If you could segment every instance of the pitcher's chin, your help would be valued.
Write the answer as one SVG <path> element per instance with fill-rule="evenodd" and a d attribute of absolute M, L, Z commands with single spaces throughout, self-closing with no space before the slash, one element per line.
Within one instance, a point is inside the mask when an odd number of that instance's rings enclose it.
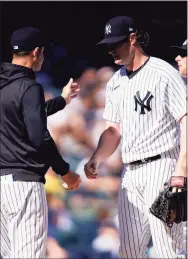
<path fill-rule="evenodd" d="M 122 60 L 120 59 L 115 59 L 114 62 L 116 65 L 124 65 Z"/>

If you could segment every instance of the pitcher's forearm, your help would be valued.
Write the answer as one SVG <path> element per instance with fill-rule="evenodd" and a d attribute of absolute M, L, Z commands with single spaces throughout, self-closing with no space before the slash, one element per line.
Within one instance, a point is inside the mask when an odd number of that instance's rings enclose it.
<path fill-rule="evenodd" d="M 186 162 L 187 158 L 186 160 L 186 153 L 185 155 L 181 155 L 181 158 L 180 156 L 176 167 L 176 175 L 181 176 L 187 177 L 186 169 L 187 167 Z"/>
<path fill-rule="evenodd" d="M 99 163 L 101 163 L 110 156 L 114 153 L 120 143 L 121 137 L 120 133 L 114 128 L 112 127 L 110 127 L 104 131 L 101 136 L 99 140 L 98 146 L 92 157 L 97 159 Z"/>
<path fill-rule="evenodd" d="M 181 176 L 187 176 L 186 172 L 187 166 L 187 160 L 186 143 L 186 122 L 187 116 L 184 116 L 181 123 L 181 129 L 180 146 L 180 152 L 176 168 L 176 175 Z"/>

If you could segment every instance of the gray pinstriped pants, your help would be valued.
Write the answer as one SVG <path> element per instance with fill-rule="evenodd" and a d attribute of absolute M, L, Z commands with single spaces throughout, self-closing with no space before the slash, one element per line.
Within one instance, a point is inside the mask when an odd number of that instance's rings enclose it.
<path fill-rule="evenodd" d="M 47 213 L 47 205 L 45 192 L 43 183 L 33 182 L 21 182 L 17 181 L 13 182 L 9 176 L 0 176 L 1 184 L 0 225 L 0 253 L 2 258 L 45 258 L 46 252 L 47 228 L 48 228 Z"/>
<path fill-rule="evenodd" d="M 147 258 L 146 252 L 148 243 L 152 235 L 152 237 L 154 248 L 158 258 L 186 258 L 187 250 L 187 221 L 180 224 L 174 224 L 172 229 L 167 228 L 164 223 L 149 213 L 149 209 L 152 203 L 159 193 L 162 188 L 164 183 L 169 180 L 170 177 L 175 170 L 176 158 L 166 157 L 162 157 L 161 159 L 148 163 L 143 164 L 140 166 L 128 166 L 122 176 L 122 184 L 119 193 L 118 207 L 119 207 L 120 238 L 120 257 L 124 259 L 127 258 Z"/>

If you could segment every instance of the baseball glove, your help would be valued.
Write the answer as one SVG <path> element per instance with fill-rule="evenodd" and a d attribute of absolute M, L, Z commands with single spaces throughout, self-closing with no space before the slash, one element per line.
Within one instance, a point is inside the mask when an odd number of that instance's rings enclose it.
<path fill-rule="evenodd" d="M 165 186 L 164 190 L 160 192 L 158 196 L 153 203 L 150 209 L 149 209 L 152 214 L 167 224 L 167 226 L 171 228 L 172 227 L 174 222 L 177 224 L 182 222 L 187 221 L 187 177 L 179 176 L 172 176 L 169 182 L 165 184 Z"/>

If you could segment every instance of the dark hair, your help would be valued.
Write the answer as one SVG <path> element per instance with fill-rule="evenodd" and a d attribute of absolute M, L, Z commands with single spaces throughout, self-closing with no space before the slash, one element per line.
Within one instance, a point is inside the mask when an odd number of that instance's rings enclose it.
<path fill-rule="evenodd" d="M 13 55 L 19 57 L 23 57 L 29 55 L 32 51 L 33 50 L 29 51 L 25 51 L 13 52 Z M 39 51 L 41 51 L 42 47 L 39 47 Z"/>
<path fill-rule="evenodd" d="M 31 52 L 32 51 L 21 51 L 17 52 L 13 52 L 13 55 L 19 57 L 21 57 L 29 55 Z"/>
<path fill-rule="evenodd" d="M 148 33 L 141 29 L 137 29 L 139 30 L 136 30 L 135 35 L 136 33 L 136 37 L 137 43 L 142 47 L 140 48 L 145 49 L 148 45 L 149 41 L 149 37 L 150 38 Z"/>

